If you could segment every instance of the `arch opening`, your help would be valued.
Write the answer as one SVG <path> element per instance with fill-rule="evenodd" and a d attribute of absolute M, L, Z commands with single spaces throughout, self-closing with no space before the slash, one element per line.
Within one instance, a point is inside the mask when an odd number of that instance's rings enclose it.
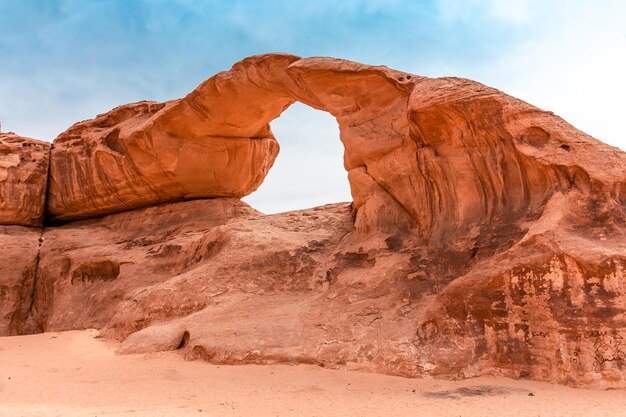
<path fill-rule="evenodd" d="M 279 153 L 267 176 L 257 190 L 243 199 L 254 208 L 264 213 L 269 214 L 303 209 L 333 203 L 353 201 L 348 180 L 348 175 L 343 163 L 344 148 L 339 138 L 339 127 L 337 121 L 330 113 L 315 109 L 297 101 L 271 123 L 271 129 L 280 146 Z"/>

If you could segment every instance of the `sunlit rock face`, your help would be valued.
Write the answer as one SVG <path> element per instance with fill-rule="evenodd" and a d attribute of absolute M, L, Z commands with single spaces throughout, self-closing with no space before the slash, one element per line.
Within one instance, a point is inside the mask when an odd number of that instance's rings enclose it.
<path fill-rule="evenodd" d="M 479 83 L 459 78 L 430 79 L 389 69 L 330 58 L 301 58 L 281 53 L 250 57 L 207 80 L 185 98 L 164 103 L 144 102 L 121 106 L 94 119 L 78 123 L 57 138 L 51 152 L 46 221 L 54 227 L 0 231 L 0 236 L 24 257 L 23 267 L 2 268 L 3 290 L 14 307 L 3 308 L 5 334 L 95 327 L 122 342 L 122 353 L 178 349 L 186 356 L 221 363 L 306 363 L 403 375 L 460 378 L 489 374 L 602 387 L 626 387 L 626 276 L 626 154 L 582 133 L 558 117 Z M 266 216 L 238 200 L 259 187 L 280 149 L 268 125 L 296 100 L 336 117 L 354 202 Z M 14 255 L 3 251 L 0 265 L 8 265 Z M 8 150 L 6 161 L 14 160 L 16 151 Z M 24 241 L 16 233 L 36 233 Z"/>
<path fill-rule="evenodd" d="M 49 212 L 52 219 L 67 220 L 92 217 L 165 202 L 202 197 L 242 197 L 254 191 L 264 179 L 279 149 L 268 124 L 296 100 L 336 116 L 345 150 L 344 163 L 347 170 L 356 208 L 360 209 L 356 227 L 362 230 L 399 227 L 417 229 L 426 241 L 448 242 L 480 233 L 480 228 L 509 227 L 519 220 L 536 218 L 551 194 L 575 188 L 588 189 L 600 180 L 623 198 L 623 159 L 619 152 L 574 129 L 558 117 L 475 82 L 456 78 L 429 79 L 385 68 L 328 58 L 300 58 L 280 53 L 247 58 L 231 68 L 208 79 L 185 98 L 164 103 L 143 102 L 119 107 L 92 120 L 78 123 L 56 139 L 52 157 Z"/>

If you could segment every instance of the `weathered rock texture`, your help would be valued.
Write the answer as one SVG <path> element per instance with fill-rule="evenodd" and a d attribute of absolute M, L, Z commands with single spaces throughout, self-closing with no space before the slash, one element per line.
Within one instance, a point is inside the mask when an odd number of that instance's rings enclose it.
<path fill-rule="evenodd" d="M 40 239 L 43 231 L 34 227 L 42 225 L 45 207 L 51 143 L 18 136 L 12 133 L 0 133 L 0 336 L 29 333 L 34 330 L 26 320 L 30 312 L 31 302 L 36 278 Z"/>
<path fill-rule="evenodd" d="M 582 133 L 558 117 L 475 82 L 454 78 L 429 79 L 388 69 L 334 59 L 272 54 L 248 58 L 207 80 L 185 98 L 165 103 L 138 103 L 119 107 L 92 120 L 78 123 L 56 139 L 51 156 L 48 220 L 65 225 L 45 229 L 33 279 L 17 277 L 12 292 L 21 296 L 10 332 L 60 330 L 95 327 L 123 342 L 121 351 L 127 353 L 179 348 L 188 357 L 220 363 L 307 363 L 412 376 L 430 375 L 453 378 L 495 374 L 580 385 L 626 388 L 626 154 Z M 354 202 L 271 216 L 261 215 L 238 199 L 256 189 L 270 168 L 279 148 L 268 124 L 295 100 L 332 113 L 338 121 Z"/>
<path fill-rule="evenodd" d="M 29 316 L 38 267 L 39 247 L 42 231 L 37 229 L 18 226 L 0 226 L 0 336 L 30 333 L 37 331 L 26 321 Z"/>
<path fill-rule="evenodd" d="M 40 226 L 42 221 L 45 207 L 50 147 L 50 143 L 22 137 L 9 133 L 0 133 L 0 224 L 11 225 Z"/>

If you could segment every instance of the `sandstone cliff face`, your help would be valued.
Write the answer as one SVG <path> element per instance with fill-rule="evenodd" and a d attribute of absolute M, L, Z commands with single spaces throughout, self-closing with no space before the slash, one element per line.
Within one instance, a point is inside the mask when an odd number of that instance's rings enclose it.
<path fill-rule="evenodd" d="M 49 143 L 27 138 L 21 137 L 11 133 L 0 133 L 0 224 L 11 225 L 40 226 L 42 221 L 45 207 L 50 145 Z"/>
<path fill-rule="evenodd" d="M 18 226 L 0 226 L 0 336 L 31 333 L 39 329 L 34 328 L 27 322 L 27 318 L 30 314 L 31 302 L 37 275 L 40 239 L 42 234 L 40 230 Z"/>
<path fill-rule="evenodd" d="M 143 102 L 123 106 L 75 125 L 56 139 L 51 154 L 47 220 L 58 225 L 41 231 L 9 227 L 0 236 L 17 248 L 25 262 L 7 269 L 13 252 L 0 252 L 6 308 L 2 306 L 5 333 L 97 327 L 107 336 L 123 339 L 122 353 L 179 348 L 186 356 L 221 363 L 315 363 L 325 366 L 416 376 L 432 375 L 453 378 L 490 374 L 601 387 L 626 387 L 626 280 L 626 154 L 580 132 L 560 118 L 476 82 L 454 78 L 429 79 L 389 69 L 329 58 L 300 58 L 282 53 L 251 57 L 208 79 L 185 98 L 164 103 Z M 296 100 L 332 114 L 338 122 L 354 202 L 270 216 L 262 215 L 237 199 L 255 190 L 269 171 L 279 148 L 268 124 Z"/>
<path fill-rule="evenodd" d="M 18 136 L 12 133 L 0 133 L 0 336 L 32 332 L 33 328 L 26 321 L 30 312 L 32 295 L 36 279 L 39 248 L 42 230 L 34 228 L 42 224 L 45 209 L 50 148 L 50 143 Z"/>

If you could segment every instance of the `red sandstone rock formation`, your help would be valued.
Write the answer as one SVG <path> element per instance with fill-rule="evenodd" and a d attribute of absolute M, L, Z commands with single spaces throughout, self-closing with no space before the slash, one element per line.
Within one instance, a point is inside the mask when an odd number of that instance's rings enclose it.
<path fill-rule="evenodd" d="M 558 117 L 478 83 L 456 78 L 431 79 L 336 59 L 272 54 L 248 58 L 203 83 L 185 98 L 165 103 L 140 103 L 122 106 L 92 120 L 78 123 L 57 138 L 52 151 L 47 220 L 70 223 L 45 229 L 40 251 L 23 251 L 24 265 L 2 278 L 13 307 L 2 308 L 5 333 L 97 327 L 106 335 L 124 340 L 121 350 L 126 353 L 180 348 L 186 356 L 221 363 L 301 362 L 413 376 L 469 377 L 488 373 L 581 385 L 626 387 L 626 169 L 626 154 L 583 134 Z M 271 216 L 261 214 L 236 199 L 255 190 L 270 168 L 279 148 L 268 124 L 295 100 L 329 112 L 337 118 L 354 202 Z M 1 238 L 16 245 L 18 233 L 6 228 Z M 3 253 L 2 266 L 12 259 Z"/>
<path fill-rule="evenodd" d="M 45 207 L 50 145 L 49 143 L 18 136 L 12 133 L 0 133 L 0 224 L 11 225 L 40 226 L 42 221 Z"/>
<path fill-rule="evenodd" d="M 18 136 L 12 133 L 0 133 L 0 336 L 32 331 L 26 323 L 26 318 L 30 311 L 30 303 L 34 286 L 37 267 L 39 240 L 42 234 L 41 230 L 23 226 L 41 226 L 45 207 L 50 147 L 49 143 Z"/>

